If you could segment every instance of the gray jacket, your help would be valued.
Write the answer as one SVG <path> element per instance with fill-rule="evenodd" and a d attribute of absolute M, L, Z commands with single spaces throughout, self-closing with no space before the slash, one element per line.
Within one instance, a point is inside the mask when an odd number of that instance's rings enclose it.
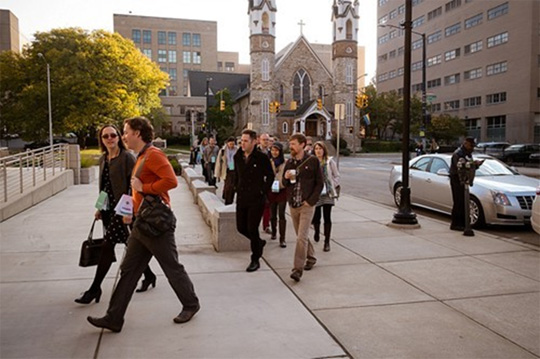
<path fill-rule="evenodd" d="M 132 173 L 136 160 L 134 156 L 130 152 L 121 149 L 118 156 L 110 161 L 109 168 L 110 178 L 115 202 L 118 202 L 123 194 L 128 194 L 130 187 Z M 99 190 L 101 191 L 104 189 L 102 181 L 102 176 L 107 154 L 104 154 L 99 161 Z"/>

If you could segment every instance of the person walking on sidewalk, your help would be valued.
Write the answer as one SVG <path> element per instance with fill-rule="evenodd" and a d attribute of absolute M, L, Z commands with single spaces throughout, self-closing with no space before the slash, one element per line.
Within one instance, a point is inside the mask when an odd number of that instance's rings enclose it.
<path fill-rule="evenodd" d="M 271 157 L 270 148 L 270 137 L 268 133 L 262 133 L 259 137 L 259 143 L 257 147 L 259 151 L 260 151 L 266 155 L 270 158 Z M 262 221 L 263 232 L 270 234 L 271 233 L 270 228 L 270 205 L 268 201 L 265 202 Z"/>
<path fill-rule="evenodd" d="M 96 327 L 108 329 L 114 332 L 120 332 L 124 323 L 124 316 L 138 281 L 153 255 L 157 260 L 169 282 L 183 306 L 182 310 L 178 316 L 173 319 L 175 323 L 183 323 L 189 321 L 200 309 L 199 300 L 195 294 L 194 287 L 183 265 L 179 263 L 174 234 L 174 226 L 158 238 L 150 237 L 142 234 L 137 228 L 137 211 L 142 203 L 144 194 L 159 195 L 164 202 L 170 205 L 169 190 L 177 187 L 177 179 L 173 169 L 164 153 L 152 145 L 154 133 L 153 128 L 148 119 L 141 117 L 135 117 L 124 120 L 124 139 L 127 146 L 138 154 L 137 160 L 131 180 L 134 215 L 134 228 L 129 237 L 126 254 L 120 267 L 121 273 L 120 278 L 113 292 L 106 315 L 100 318 L 88 316 L 87 320 Z M 131 223 L 132 217 L 124 217 L 124 222 Z"/>
<path fill-rule="evenodd" d="M 201 142 L 199 146 L 199 150 L 198 154 L 199 158 L 197 162 L 201 164 L 202 172 L 203 177 L 204 175 L 205 182 L 209 183 L 208 182 L 208 178 L 207 171 L 204 159 L 204 153 L 205 149 L 208 145 L 208 138 L 204 137 Z"/>
<path fill-rule="evenodd" d="M 268 156 L 264 154 L 256 149 L 257 136 L 255 131 L 249 130 L 243 130 L 241 138 L 241 147 L 236 153 L 234 157 L 234 165 L 236 173 L 236 188 L 237 194 L 236 215 L 237 231 L 250 240 L 251 244 L 251 261 L 249 265 L 246 269 L 247 272 L 253 272 L 260 268 L 259 261 L 263 253 L 263 248 L 267 242 L 260 239 L 259 229 L 267 194 L 271 187 L 274 176 Z"/>
<path fill-rule="evenodd" d="M 335 203 L 335 200 L 338 196 L 338 188 L 340 185 L 340 175 L 336 164 L 334 160 L 328 157 L 328 151 L 326 145 L 321 141 L 317 141 L 314 146 L 314 153 L 322 166 L 324 185 L 319 200 L 316 205 L 314 216 L 312 222 L 315 231 L 314 238 L 315 243 L 320 241 L 321 210 L 324 213 L 324 251 L 326 252 L 330 251 L 330 238 L 332 225 L 331 216 L 331 210 Z"/>
<path fill-rule="evenodd" d="M 119 243 L 126 243 L 128 236 L 126 225 L 122 221 L 122 217 L 115 214 L 114 209 L 122 195 L 130 192 L 130 183 L 131 173 L 135 163 L 135 158 L 126 149 L 120 138 L 120 131 L 113 125 L 105 125 L 98 131 L 98 141 L 102 154 L 99 160 L 99 190 L 107 193 L 107 208 L 95 211 L 95 219 L 103 221 L 104 229 L 104 240 L 94 279 L 89 289 L 74 301 L 80 304 L 89 304 L 94 300 L 98 304 L 102 295 L 101 285 L 115 258 L 114 247 Z M 148 265 L 144 272 L 144 279 L 141 288 L 144 292 L 151 283 L 155 287 L 156 277 Z"/>
<path fill-rule="evenodd" d="M 304 151 L 306 143 L 306 137 L 302 134 L 295 134 L 290 137 L 289 142 L 291 157 L 286 163 L 284 170 L 284 177 L 282 181 L 287 190 L 287 196 L 290 207 L 290 212 L 297 237 L 293 269 L 290 277 L 294 280 L 298 282 L 302 276 L 304 270 L 311 270 L 317 261 L 315 257 L 313 246 L 308 237 L 310 225 L 313 217 L 315 206 L 318 202 L 323 185 L 323 177 L 320 163 L 315 156 L 311 156 Z"/>
<path fill-rule="evenodd" d="M 216 186 L 215 166 L 219 150 L 218 145 L 217 147 L 215 138 L 211 137 L 209 140 L 209 144 L 204 149 L 203 157 L 205 164 L 207 176 L 207 183 L 211 186 Z"/>
<path fill-rule="evenodd" d="M 286 246 L 286 219 L 285 212 L 287 201 L 287 195 L 286 190 L 282 183 L 283 173 L 285 165 L 285 161 L 283 151 L 283 145 L 276 141 L 271 147 L 271 163 L 275 176 L 271 190 L 268 195 L 268 201 L 270 205 L 271 219 L 270 218 L 271 228 L 271 239 L 275 240 L 277 236 L 277 232 L 278 216 L 279 218 L 279 235 L 280 247 L 285 248 Z"/>
<path fill-rule="evenodd" d="M 237 150 L 234 137 L 229 137 L 225 145 L 220 150 L 217 157 L 216 167 L 215 171 L 217 180 L 224 182 L 223 194 L 222 196 L 226 205 L 232 204 L 234 200 L 235 191 L 234 187 L 235 183 L 234 156 Z"/>

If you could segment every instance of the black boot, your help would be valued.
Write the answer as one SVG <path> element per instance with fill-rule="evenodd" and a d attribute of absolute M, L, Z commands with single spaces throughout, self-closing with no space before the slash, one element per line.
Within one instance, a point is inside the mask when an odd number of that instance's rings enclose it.
<path fill-rule="evenodd" d="M 314 240 L 315 242 L 319 242 L 320 238 L 320 223 L 312 223 L 314 227 Z"/>
<path fill-rule="evenodd" d="M 280 247 L 285 248 L 286 246 L 285 233 L 286 235 L 286 220 L 284 219 L 280 219 L 279 222 L 279 227 L 280 243 Z"/>
<path fill-rule="evenodd" d="M 274 240 L 277 238 L 277 219 L 273 218 L 271 220 L 271 239 Z"/>
<path fill-rule="evenodd" d="M 323 251 L 327 252 L 330 251 L 330 237 L 331 233 L 332 223 L 324 223 L 324 234 L 325 238 Z"/>

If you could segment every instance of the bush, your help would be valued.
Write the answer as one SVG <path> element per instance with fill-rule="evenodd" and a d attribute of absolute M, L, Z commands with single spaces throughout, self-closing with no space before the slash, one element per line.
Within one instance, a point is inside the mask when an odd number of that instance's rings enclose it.
<path fill-rule="evenodd" d="M 166 140 L 167 140 L 167 146 L 190 146 L 190 135 L 169 136 L 167 136 L 169 135 L 161 137 Z"/>
<path fill-rule="evenodd" d="M 80 159 L 81 164 L 81 168 L 88 168 L 99 164 L 99 156 L 96 157 L 95 155 L 87 154 L 83 154 L 85 153 L 81 154 L 81 161 Z"/>
<path fill-rule="evenodd" d="M 345 147 L 346 148 L 340 148 L 340 152 L 339 150 L 340 155 L 347 156 L 345 157 L 350 156 L 351 153 L 350 149 L 349 149 Z"/>
<path fill-rule="evenodd" d="M 341 149 L 346 149 L 348 144 L 347 141 L 340 136 L 340 152 L 341 154 Z M 337 150 L 337 139 L 338 138 L 334 137 L 332 139 L 332 144 Z M 350 150 L 349 153 L 350 155 Z"/>
<path fill-rule="evenodd" d="M 367 140 L 362 142 L 362 152 L 401 152 L 402 142 L 398 141 L 379 141 Z"/>
<path fill-rule="evenodd" d="M 176 175 L 179 176 L 182 174 L 182 168 L 178 161 L 177 157 L 174 155 L 172 155 L 167 157 Z"/>

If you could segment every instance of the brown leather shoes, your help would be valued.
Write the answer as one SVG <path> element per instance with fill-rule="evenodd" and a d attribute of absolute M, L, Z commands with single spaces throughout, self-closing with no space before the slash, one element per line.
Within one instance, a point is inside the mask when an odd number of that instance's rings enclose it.
<path fill-rule="evenodd" d="M 304 267 L 304 270 L 308 271 L 312 269 L 316 263 L 316 260 L 312 261 L 307 261 Z"/>
<path fill-rule="evenodd" d="M 294 281 L 299 282 L 301 278 L 302 274 L 300 271 L 294 270 L 293 271 L 290 276 Z"/>
<path fill-rule="evenodd" d="M 184 308 L 180 314 L 172 320 L 174 321 L 174 322 L 179 324 L 184 323 L 190 321 L 193 317 L 200 309 L 200 305 L 197 305 L 197 307 L 190 309 Z"/>
<path fill-rule="evenodd" d="M 122 323 L 121 325 L 117 325 L 113 324 L 108 316 L 102 317 L 100 318 L 88 316 L 87 319 L 89 323 L 98 328 L 101 328 L 110 330 L 117 333 L 121 331 L 122 329 Z"/>

